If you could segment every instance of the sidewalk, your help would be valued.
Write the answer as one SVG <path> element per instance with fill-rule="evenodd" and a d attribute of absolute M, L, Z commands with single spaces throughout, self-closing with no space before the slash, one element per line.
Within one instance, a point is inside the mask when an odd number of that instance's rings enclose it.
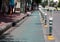
<path fill-rule="evenodd" d="M 17 23 L 23 19 L 28 15 L 26 14 L 22 14 L 24 13 L 20 14 L 14 14 L 11 16 L 1 17 L 0 15 L 0 35 L 10 28 L 11 27 L 13 26 L 13 23 Z"/>

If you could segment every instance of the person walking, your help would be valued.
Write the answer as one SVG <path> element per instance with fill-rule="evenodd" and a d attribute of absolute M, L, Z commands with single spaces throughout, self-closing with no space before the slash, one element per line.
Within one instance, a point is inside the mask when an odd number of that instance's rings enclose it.
<path fill-rule="evenodd" d="M 5 16 L 5 11 L 6 13 L 5 9 L 6 11 L 6 0 L 2 0 L 1 11 L 1 15 Z"/>
<path fill-rule="evenodd" d="M 13 13 L 14 4 L 14 0 L 9 0 L 9 15 L 10 17 Z"/>

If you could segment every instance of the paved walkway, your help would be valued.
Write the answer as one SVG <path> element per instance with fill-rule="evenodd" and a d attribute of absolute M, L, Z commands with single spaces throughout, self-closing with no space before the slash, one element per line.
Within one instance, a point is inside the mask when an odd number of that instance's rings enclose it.
<path fill-rule="evenodd" d="M 13 22 L 16 22 L 22 19 L 23 19 L 23 17 L 27 16 L 27 14 L 23 15 L 25 14 L 14 14 L 11 16 L 4 16 L 6 17 L 0 16 L 0 32 L 3 31 L 5 31 L 5 28 L 7 31 L 8 27 L 11 27 Z"/>

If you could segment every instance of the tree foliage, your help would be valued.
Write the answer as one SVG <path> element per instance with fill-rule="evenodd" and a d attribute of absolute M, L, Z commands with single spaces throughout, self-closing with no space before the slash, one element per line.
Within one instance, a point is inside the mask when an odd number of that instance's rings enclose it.
<path fill-rule="evenodd" d="M 48 1 L 45 1 L 40 4 L 44 7 L 48 4 Z"/>
<path fill-rule="evenodd" d="M 41 0 L 32 0 L 35 1 L 37 3 L 41 3 L 43 1 Z"/>
<path fill-rule="evenodd" d="M 59 0 L 58 7 L 60 7 L 60 2 Z"/>

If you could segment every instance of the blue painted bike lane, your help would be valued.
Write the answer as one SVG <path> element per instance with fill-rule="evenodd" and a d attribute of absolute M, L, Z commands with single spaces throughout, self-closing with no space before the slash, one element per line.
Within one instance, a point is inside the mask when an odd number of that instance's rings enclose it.
<path fill-rule="evenodd" d="M 12 37 L 14 41 L 25 42 L 45 42 L 43 31 L 42 25 L 40 21 L 39 11 L 35 11 L 30 15 L 32 16 L 28 17 L 28 19 L 21 25 L 11 32 L 10 35 L 14 36 Z"/>

